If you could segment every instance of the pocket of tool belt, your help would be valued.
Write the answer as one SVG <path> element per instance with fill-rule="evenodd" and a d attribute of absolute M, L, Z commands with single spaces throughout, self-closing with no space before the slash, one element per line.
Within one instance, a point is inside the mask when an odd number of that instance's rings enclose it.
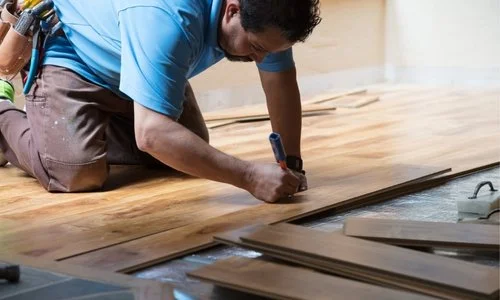
<path fill-rule="evenodd" d="M 14 27 L 18 20 L 18 18 L 11 13 L 15 10 L 15 3 L 7 2 L 4 7 L 1 7 L 0 18 L 1 23 L 0 26 L 0 76 L 14 77 L 27 63 L 30 60 L 32 47 L 32 38 L 31 33 L 27 36 L 22 35 L 15 31 Z"/>

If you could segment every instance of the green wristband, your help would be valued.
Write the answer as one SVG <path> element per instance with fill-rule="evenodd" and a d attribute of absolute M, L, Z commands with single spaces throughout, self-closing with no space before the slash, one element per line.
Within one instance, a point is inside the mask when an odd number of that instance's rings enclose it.
<path fill-rule="evenodd" d="M 1 80 L 0 78 L 0 98 L 7 99 L 11 101 L 12 102 L 14 102 L 14 99 L 15 93 L 13 85 L 9 82 L 5 80 Z"/>

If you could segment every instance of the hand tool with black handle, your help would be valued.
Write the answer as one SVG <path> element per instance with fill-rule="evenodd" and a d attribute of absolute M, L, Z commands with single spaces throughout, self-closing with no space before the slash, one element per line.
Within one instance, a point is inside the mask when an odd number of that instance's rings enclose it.
<path fill-rule="evenodd" d="M 18 265 L 8 265 L 10 266 L 0 267 L 0 280 L 6 280 L 13 283 L 19 282 L 20 276 L 20 269 Z"/>

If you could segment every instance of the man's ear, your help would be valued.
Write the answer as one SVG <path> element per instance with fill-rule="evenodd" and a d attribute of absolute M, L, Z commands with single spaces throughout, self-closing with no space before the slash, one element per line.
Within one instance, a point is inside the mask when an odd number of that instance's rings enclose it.
<path fill-rule="evenodd" d="M 234 1 L 228 0 L 227 3 L 225 13 L 226 11 L 225 17 L 227 22 L 229 22 L 231 18 L 237 17 L 240 12 L 240 10 L 239 1 Z"/>

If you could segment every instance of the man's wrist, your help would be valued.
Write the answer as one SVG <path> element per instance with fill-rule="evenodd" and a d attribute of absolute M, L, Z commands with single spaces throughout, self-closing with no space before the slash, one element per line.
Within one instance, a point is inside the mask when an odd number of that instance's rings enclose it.
<path fill-rule="evenodd" d="M 297 156 L 288 155 L 286 158 L 286 164 L 289 169 L 294 170 L 299 172 L 303 172 L 303 162 L 301 158 Z"/>

